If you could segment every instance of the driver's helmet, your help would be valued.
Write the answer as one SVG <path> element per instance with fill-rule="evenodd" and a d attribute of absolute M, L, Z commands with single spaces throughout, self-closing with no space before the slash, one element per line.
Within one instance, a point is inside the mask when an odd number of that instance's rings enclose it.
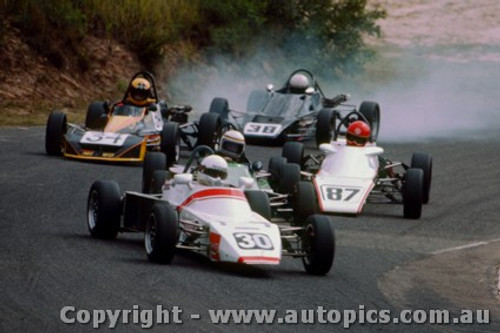
<path fill-rule="evenodd" d="M 128 88 L 127 101 L 134 105 L 139 106 L 143 106 L 150 103 L 151 91 L 151 87 L 152 85 L 150 81 L 144 78 L 135 78 L 130 84 Z"/>
<path fill-rule="evenodd" d="M 360 147 L 365 146 L 367 142 L 370 138 L 371 134 L 370 126 L 366 122 L 358 120 L 350 124 L 347 129 L 346 137 L 347 145 L 350 146 L 356 146 Z"/>
<path fill-rule="evenodd" d="M 218 152 L 222 155 L 235 159 L 240 158 L 243 153 L 245 148 L 245 140 L 244 136 L 241 132 L 234 130 L 229 130 L 224 133 L 221 139 Z"/>
<path fill-rule="evenodd" d="M 220 156 L 216 155 L 210 155 L 202 159 L 198 167 L 197 176 L 198 183 L 209 186 L 216 186 L 221 185 L 221 181 L 227 178 L 228 165 L 224 158 Z"/>
<path fill-rule="evenodd" d="M 298 73 L 296 74 L 295 74 L 290 78 L 289 83 L 290 92 L 295 93 L 304 93 L 306 89 L 310 86 L 309 79 L 306 75 Z"/>

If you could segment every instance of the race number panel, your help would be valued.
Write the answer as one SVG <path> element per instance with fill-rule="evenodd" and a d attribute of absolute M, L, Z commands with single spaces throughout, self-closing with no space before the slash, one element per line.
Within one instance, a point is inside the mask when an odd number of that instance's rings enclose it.
<path fill-rule="evenodd" d="M 233 234 L 234 237 L 239 248 L 247 250 L 255 249 L 268 250 L 273 250 L 274 247 L 269 237 L 265 234 L 255 233 L 239 232 Z"/>
<path fill-rule="evenodd" d="M 113 146 L 122 146 L 127 138 L 129 134 L 125 134 L 106 132 L 100 132 L 90 131 L 86 132 L 80 141 L 80 143 L 85 144 L 95 144 Z"/>
<path fill-rule="evenodd" d="M 356 196 L 361 192 L 361 188 L 357 187 L 348 186 L 326 185 L 321 185 L 321 191 L 323 200 L 334 201 L 346 201 L 357 200 Z"/>
<path fill-rule="evenodd" d="M 272 124 L 252 123 L 247 123 L 244 128 L 244 134 L 250 135 L 267 136 L 275 136 L 278 134 L 282 127 L 280 124 Z"/>

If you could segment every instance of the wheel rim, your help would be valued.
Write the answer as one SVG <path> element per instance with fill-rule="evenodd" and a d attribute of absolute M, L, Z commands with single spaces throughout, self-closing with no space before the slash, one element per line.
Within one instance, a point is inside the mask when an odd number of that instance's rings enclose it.
<path fill-rule="evenodd" d="M 304 236 L 302 240 L 302 248 L 306 255 L 303 258 L 304 262 L 307 266 L 311 264 L 311 262 L 312 238 L 314 237 L 314 230 L 313 226 L 310 224 L 305 227 L 304 234 Z"/>
<path fill-rule="evenodd" d="M 180 137 L 177 137 L 175 148 L 175 161 L 173 162 L 177 162 L 178 161 L 180 157 L 180 153 L 181 147 L 180 148 L 181 143 L 180 141 Z"/>
<path fill-rule="evenodd" d="M 155 215 L 154 214 L 150 216 L 150 217 L 145 235 L 145 247 L 147 254 L 151 254 L 153 252 L 153 248 L 154 248 L 157 235 L 157 223 Z"/>
<path fill-rule="evenodd" d="M 98 219 L 99 210 L 98 199 L 98 195 L 97 191 L 93 190 L 90 196 L 88 207 L 88 225 L 90 230 L 94 230 L 96 226 L 96 222 Z"/>

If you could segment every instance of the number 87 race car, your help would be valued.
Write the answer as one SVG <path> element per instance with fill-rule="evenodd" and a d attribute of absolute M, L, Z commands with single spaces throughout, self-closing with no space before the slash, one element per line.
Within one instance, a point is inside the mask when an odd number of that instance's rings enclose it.
<path fill-rule="evenodd" d="M 240 178 L 240 187 L 233 187 L 222 184 L 214 186 L 206 186 L 196 180 L 197 174 L 187 172 L 178 174 L 164 184 L 162 194 L 147 194 L 128 191 L 122 197 L 118 184 L 111 181 L 95 181 L 91 188 L 88 199 L 88 226 L 92 236 L 100 238 L 115 238 L 119 231 L 145 231 L 145 248 L 148 259 L 153 262 L 162 263 L 170 263 L 174 256 L 176 248 L 192 250 L 208 257 L 211 261 L 245 264 L 257 264 L 276 265 L 280 263 L 283 255 L 302 258 L 305 269 L 309 274 L 322 275 L 328 273 L 333 263 L 335 243 L 333 229 L 328 217 L 320 215 L 312 215 L 303 221 L 303 226 L 280 225 L 271 222 L 271 210 L 268 196 L 264 191 L 246 189 L 253 187 L 252 178 Z M 198 147 L 192 152 L 198 154 Z M 186 165 L 186 170 L 190 170 L 190 165 Z"/>

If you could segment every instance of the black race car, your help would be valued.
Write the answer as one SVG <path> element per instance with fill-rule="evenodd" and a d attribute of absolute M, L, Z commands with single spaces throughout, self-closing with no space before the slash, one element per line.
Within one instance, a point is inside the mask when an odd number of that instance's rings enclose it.
<path fill-rule="evenodd" d="M 331 140 L 331 134 L 337 126 L 338 121 L 344 117 L 339 117 L 339 113 L 359 111 L 371 126 L 375 140 L 378 133 L 380 109 L 378 103 L 366 101 L 361 104 L 358 111 L 354 105 L 345 104 L 349 95 L 340 94 L 332 98 L 326 98 L 311 72 L 304 69 L 298 69 L 292 73 L 280 89 L 274 90 L 273 85 L 268 85 L 265 90 L 255 90 L 250 93 L 245 111 L 231 110 L 227 99 L 218 97 L 212 100 L 209 112 L 219 114 L 222 121 L 231 123 L 243 133 L 248 141 L 256 143 L 269 143 L 273 141 L 280 143 L 291 140 L 300 141 L 315 138 L 318 145 Z"/>

